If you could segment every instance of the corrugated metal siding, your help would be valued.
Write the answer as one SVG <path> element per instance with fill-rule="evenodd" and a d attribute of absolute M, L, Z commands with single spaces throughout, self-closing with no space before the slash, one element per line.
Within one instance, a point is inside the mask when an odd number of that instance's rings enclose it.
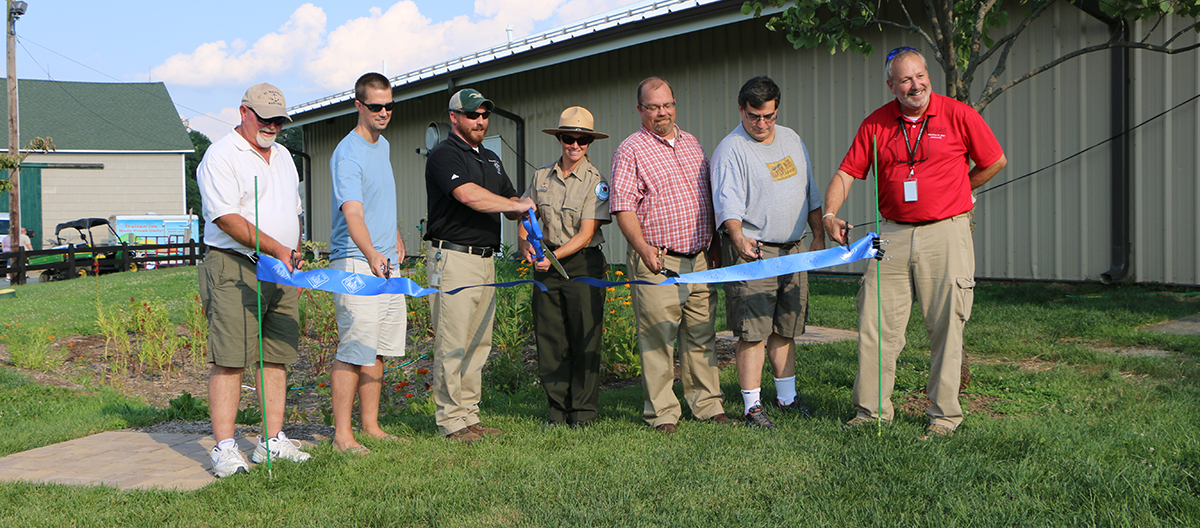
<path fill-rule="evenodd" d="M 1200 284 L 1200 217 L 1197 205 L 1200 201 L 1200 163 L 1198 152 L 1197 132 L 1200 128 L 1200 100 L 1193 101 L 1135 131 L 1133 138 L 1133 242 L 1134 274 L 1137 281 L 1188 284 Z M 1200 93 L 1200 52 L 1193 52 L 1171 57 L 1153 53 L 1137 52 L 1132 53 L 1132 124 L 1136 125 Z M 1178 18 L 1159 26 L 1152 41 L 1161 41 L 1162 34 L 1173 35 L 1185 26 Z M 1200 40 L 1195 33 L 1190 31 L 1175 44 L 1183 46 Z M 1150 31 L 1152 24 L 1140 23 L 1135 26 L 1135 33 Z"/>
<path fill-rule="evenodd" d="M 697 137 L 709 153 L 738 122 L 735 93 L 746 80 L 761 73 L 772 76 L 784 91 L 778 124 L 794 128 L 807 145 L 822 194 L 845 153 L 862 118 L 893 97 L 887 90 L 882 71 L 883 53 L 899 45 L 920 45 L 917 38 L 891 29 L 870 36 L 878 52 L 868 58 L 851 52 L 832 55 L 823 50 L 794 50 L 784 38 L 763 28 L 764 19 L 746 21 L 624 48 L 531 71 L 469 85 L 526 120 L 527 174 L 559 156 L 557 143 L 539 130 L 556 125 L 561 109 L 582 104 L 595 114 L 597 128 L 613 136 L 591 144 L 590 158 L 606 175 L 617 144 L 640 126 L 634 91 L 639 80 L 655 74 L 672 82 L 678 102 L 677 124 Z M 976 220 L 977 273 L 980 277 L 1065 280 L 1097 280 L 1109 267 L 1109 184 L 1111 147 L 1105 144 L 1069 162 L 980 196 Z M 1006 151 L 1009 164 L 986 188 L 1049 165 L 1111 136 L 1109 56 L 1104 52 L 1077 58 L 1011 89 L 982 112 Z M 1138 195 L 1155 192 L 1177 201 L 1172 216 L 1178 237 L 1190 232 L 1190 240 L 1174 249 L 1142 247 L 1163 223 L 1136 216 L 1137 279 L 1197 283 L 1195 209 L 1181 207 L 1198 199 L 1195 181 L 1196 109 L 1174 116 L 1171 151 L 1139 154 L 1133 161 L 1139 172 L 1149 172 L 1146 157 L 1159 164 L 1169 162 L 1175 178 L 1171 189 L 1147 189 L 1139 177 Z M 411 152 L 423 143 L 424 127 L 432 120 L 443 121 L 448 92 L 400 103 L 386 135 L 393 146 L 393 160 L 407 244 L 417 241 L 412 219 L 425 217 L 424 158 Z M 1013 77 L 1081 45 L 1105 40 L 1107 28 L 1071 6 L 1060 6 L 1028 30 L 1010 56 L 1006 76 Z M 1187 96 L 1178 87 L 1196 87 L 1198 52 L 1181 61 L 1173 58 L 1138 59 L 1136 100 L 1145 90 L 1157 90 L 1173 104 Z M 328 154 L 353 123 L 340 121 L 336 131 L 305 140 L 331 144 L 313 151 L 318 195 L 328 204 Z M 869 223 L 874 217 L 873 181 L 856 183 L 839 216 L 855 223 Z M 1165 259 L 1167 251 L 1188 255 L 1189 271 L 1151 271 L 1144 259 Z M 615 224 L 604 227 L 609 262 L 624 262 L 627 245 Z M 499 134 L 508 146 L 516 147 L 515 128 L 507 119 L 492 117 L 489 135 Z M 1175 93 L 1155 82 L 1166 60 L 1173 64 Z M 1134 123 L 1169 107 L 1140 100 Z M 516 154 L 508 148 L 501 154 L 516 186 Z M 944 93 L 942 76 L 936 64 L 929 68 L 935 92 Z M 328 211 L 313 222 L 319 235 L 328 238 Z M 977 72 L 976 89 L 980 90 L 991 68 Z M 836 271 L 860 271 L 860 265 L 839 267 Z M 505 240 L 514 240 L 511 222 Z M 1170 161 L 1186 155 L 1187 162 Z"/>

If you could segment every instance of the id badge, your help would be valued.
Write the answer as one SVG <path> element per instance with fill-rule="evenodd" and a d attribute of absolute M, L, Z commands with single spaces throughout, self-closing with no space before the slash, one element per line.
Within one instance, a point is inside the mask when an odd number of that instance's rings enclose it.
<path fill-rule="evenodd" d="M 904 196 L 904 202 L 917 202 L 917 180 L 907 180 L 903 182 Z"/>
<path fill-rule="evenodd" d="M 440 289 L 441 283 L 442 273 L 444 269 L 444 262 L 441 250 L 435 248 L 436 252 L 431 263 L 427 263 L 427 280 L 429 288 Z"/>

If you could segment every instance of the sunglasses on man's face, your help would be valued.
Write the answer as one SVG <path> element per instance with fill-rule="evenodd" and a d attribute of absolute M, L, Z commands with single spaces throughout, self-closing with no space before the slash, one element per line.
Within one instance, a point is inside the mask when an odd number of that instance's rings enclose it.
<path fill-rule="evenodd" d="M 474 120 L 480 118 L 487 119 L 491 116 L 491 111 L 478 112 L 458 111 L 454 111 L 464 116 L 468 119 Z"/>
<path fill-rule="evenodd" d="M 287 121 L 286 117 L 281 116 L 268 119 L 265 119 L 258 115 L 254 109 L 250 108 L 252 112 L 261 126 L 273 125 L 278 128 L 282 127 Z"/>
<path fill-rule="evenodd" d="M 576 137 L 564 134 L 558 134 L 558 139 L 565 145 L 577 144 L 580 146 L 586 146 L 593 142 L 594 138 L 591 136 Z"/>
<path fill-rule="evenodd" d="M 374 104 L 368 103 L 358 100 L 358 102 L 368 109 L 372 113 L 377 113 L 383 110 L 392 111 L 394 107 L 395 101 L 384 104 Z"/>
<path fill-rule="evenodd" d="M 899 53 L 906 51 L 916 52 L 919 51 L 912 47 L 905 46 L 896 48 L 889 52 L 886 58 L 885 62 L 889 62 L 895 58 Z"/>

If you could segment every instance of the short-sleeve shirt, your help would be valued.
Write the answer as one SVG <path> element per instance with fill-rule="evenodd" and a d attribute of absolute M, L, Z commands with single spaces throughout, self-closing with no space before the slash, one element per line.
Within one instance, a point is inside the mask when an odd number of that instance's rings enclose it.
<path fill-rule="evenodd" d="M 512 198 L 518 196 L 505 171 L 498 155 L 482 146 L 475 150 L 454 132 L 447 139 L 435 146 L 428 156 L 425 173 L 427 192 L 428 214 L 428 227 L 425 240 L 438 239 L 462 245 L 499 248 L 501 223 L 500 213 L 482 213 L 470 208 L 453 197 L 453 190 L 466 183 L 473 183 L 492 193 L 505 198 Z"/>
<path fill-rule="evenodd" d="M 708 247 L 714 232 L 709 161 L 697 139 L 675 126 L 675 138 L 673 144 L 643 127 L 623 141 L 614 154 L 611 172 L 612 183 L 611 212 L 635 211 L 645 241 L 652 246 L 689 254 L 700 252 Z"/>
<path fill-rule="evenodd" d="M 389 155 L 389 143 L 381 135 L 376 143 L 372 144 L 356 131 L 351 131 L 337 146 L 330 160 L 333 187 L 332 192 L 333 217 L 332 222 L 330 259 L 351 258 L 365 260 L 365 256 L 350 237 L 342 205 L 349 201 L 357 201 L 363 204 L 364 220 L 374 248 L 393 262 L 398 262 L 397 241 L 397 205 L 395 181 Z"/>
<path fill-rule="evenodd" d="M 609 209 L 609 186 L 607 180 L 585 156 L 572 172 L 564 176 L 559 162 L 543 166 L 537 170 L 524 196 L 532 199 L 537 207 L 537 215 L 545 242 L 554 247 L 562 246 L 579 232 L 583 219 L 594 219 L 605 225 L 612 221 Z M 597 229 L 587 247 L 596 247 L 605 241 L 601 230 Z"/>
<path fill-rule="evenodd" d="M 849 150 L 839 168 L 854 178 L 865 179 L 871 169 L 873 141 L 878 138 L 880 176 L 879 185 L 879 207 L 882 216 L 894 221 L 911 223 L 941 220 L 967 212 L 973 208 L 969 176 L 969 160 L 980 166 L 990 166 L 1001 158 L 1003 152 L 995 136 L 980 114 L 971 107 L 953 99 L 931 93 L 931 101 L 922 119 L 913 123 L 902 116 L 899 101 L 893 100 L 876 110 L 863 121 Z M 904 182 L 910 178 L 910 165 L 917 189 L 917 201 L 905 202 Z M 915 152 L 910 156 L 910 146 Z"/>
<path fill-rule="evenodd" d="M 800 240 L 806 228 L 808 213 L 821 207 L 822 202 L 806 147 L 797 134 L 788 127 L 775 126 L 775 136 L 771 143 L 764 144 L 751 137 L 740 123 L 725 137 L 714 152 L 712 166 L 714 212 L 717 226 L 732 218 L 741 222 L 743 235 L 762 242 L 783 244 Z"/>
<path fill-rule="evenodd" d="M 202 199 L 202 208 L 205 221 L 210 227 L 205 230 L 204 242 L 209 246 L 235 250 L 249 254 L 255 250 L 239 244 L 233 237 L 216 227 L 215 220 L 228 214 L 238 214 L 283 245 L 292 247 L 299 242 L 300 230 L 298 216 L 303 213 L 299 192 L 299 177 L 289 151 L 277 143 L 272 144 L 269 162 L 235 129 L 210 146 L 197 169 L 197 181 Z M 255 216 L 256 207 L 261 216 Z"/>

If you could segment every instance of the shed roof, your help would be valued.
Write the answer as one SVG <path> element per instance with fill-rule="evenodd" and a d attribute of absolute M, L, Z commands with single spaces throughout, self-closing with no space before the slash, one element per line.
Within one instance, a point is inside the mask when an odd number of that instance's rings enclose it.
<path fill-rule="evenodd" d="M 193 151 L 192 143 L 163 82 L 133 83 L 70 82 L 22 79 L 18 81 L 18 92 L 21 147 L 25 147 L 33 137 L 51 137 L 58 151 L 144 152 L 149 151 L 166 152 Z M 0 105 L 0 122 L 8 122 L 7 105 Z M 7 81 L 0 78 L 0 87 L 7 91 Z M 9 145 L 6 138 L 3 145 Z"/>

